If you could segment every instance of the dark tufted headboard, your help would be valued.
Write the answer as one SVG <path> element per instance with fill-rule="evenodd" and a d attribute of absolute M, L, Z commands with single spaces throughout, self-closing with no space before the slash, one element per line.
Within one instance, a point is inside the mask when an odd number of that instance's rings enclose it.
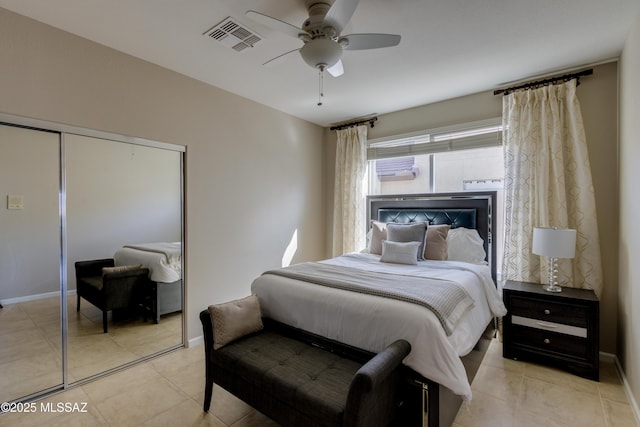
<path fill-rule="evenodd" d="M 452 228 L 461 227 L 476 229 L 483 240 L 494 282 L 496 282 L 496 248 L 493 244 L 492 227 L 495 219 L 496 191 L 488 192 L 438 193 L 410 195 L 395 195 L 367 196 L 367 218 L 385 222 L 411 223 L 425 221 L 431 224 L 450 224 Z M 367 229 L 369 226 L 369 221 L 367 221 Z"/>
<path fill-rule="evenodd" d="M 386 223 L 392 222 L 399 223 L 426 222 L 430 224 L 449 224 L 453 228 L 462 227 L 475 229 L 477 226 L 476 218 L 477 214 L 477 209 L 396 209 L 380 208 L 378 211 L 377 220 Z"/>

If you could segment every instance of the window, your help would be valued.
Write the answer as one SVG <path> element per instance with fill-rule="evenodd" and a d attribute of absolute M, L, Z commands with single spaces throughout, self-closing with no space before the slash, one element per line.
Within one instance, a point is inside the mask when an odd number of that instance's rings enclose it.
<path fill-rule="evenodd" d="M 501 266 L 503 222 L 503 188 L 504 172 L 501 119 L 495 119 L 470 123 L 411 134 L 369 141 L 367 152 L 369 164 L 368 195 L 397 194 L 444 193 L 471 191 L 497 191 L 497 221 L 494 221 L 497 250 L 498 272 Z M 408 174 L 409 164 L 414 172 Z"/>
<path fill-rule="evenodd" d="M 407 194 L 414 193 L 475 191 L 492 188 L 500 189 L 504 173 L 501 142 L 502 130 L 501 118 L 492 119 L 397 136 L 370 140 L 367 149 L 367 155 L 369 162 L 369 194 Z"/>

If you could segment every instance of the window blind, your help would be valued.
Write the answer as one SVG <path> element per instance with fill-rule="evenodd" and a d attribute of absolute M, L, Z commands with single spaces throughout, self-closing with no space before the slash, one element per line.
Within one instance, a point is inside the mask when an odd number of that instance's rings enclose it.
<path fill-rule="evenodd" d="M 367 153 L 367 159 L 370 160 L 418 155 L 495 146 L 502 144 L 502 125 L 500 117 L 493 119 L 440 128 L 395 136 L 375 139 L 368 142 Z"/>

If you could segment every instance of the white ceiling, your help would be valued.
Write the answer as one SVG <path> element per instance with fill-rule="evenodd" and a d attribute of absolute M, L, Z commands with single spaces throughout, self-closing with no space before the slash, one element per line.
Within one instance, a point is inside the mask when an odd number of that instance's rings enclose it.
<path fill-rule="evenodd" d="M 316 0 L 0 0 L 0 6 L 269 106 L 323 126 L 374 113 L 381 114 L 495 88 L 510 82 L 618 58 L 630 27 L 640 8 L 639 0 L 362 0 L 342 34 L 361 33 L 389 33 L 403 36 L 399 46 L 384 49 L 343 52 L 345 74 L 335 79 L 325 74 L 323 106 L 318 106 L 318 73 L 295 55 L 276 67 L 264 67 L 263 63 L 280 54 L 299 47 L 303 43 L 249 20 L 243 12 L 252 9 L 300 27 L 307 15 L 306 6 Z M 207 30 L 229 16 L 258 33 L 264 40 L 254 48 L 237 52 L 203 35 Z"/>

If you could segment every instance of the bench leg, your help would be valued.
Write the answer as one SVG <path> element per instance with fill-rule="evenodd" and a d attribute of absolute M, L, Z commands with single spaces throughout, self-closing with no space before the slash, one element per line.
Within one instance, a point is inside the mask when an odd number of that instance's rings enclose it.
<path fill-rule="evenodd" d="M 103 329 L 104 333 L 107 333 L 108 331 L 107 311 L 103 311 L 103 317 L 102 315 L 103 325 Z"/>
<path fill-rule="evenodd" d="M 205 413 L 209 411 L 212 397 L 213 385 L 214 385 L 213 380 L 209 372 L 209 368 L 207 366 L 206 373 L 206 381 L 205 388 L 204 403 L 203 407 Z"/>

